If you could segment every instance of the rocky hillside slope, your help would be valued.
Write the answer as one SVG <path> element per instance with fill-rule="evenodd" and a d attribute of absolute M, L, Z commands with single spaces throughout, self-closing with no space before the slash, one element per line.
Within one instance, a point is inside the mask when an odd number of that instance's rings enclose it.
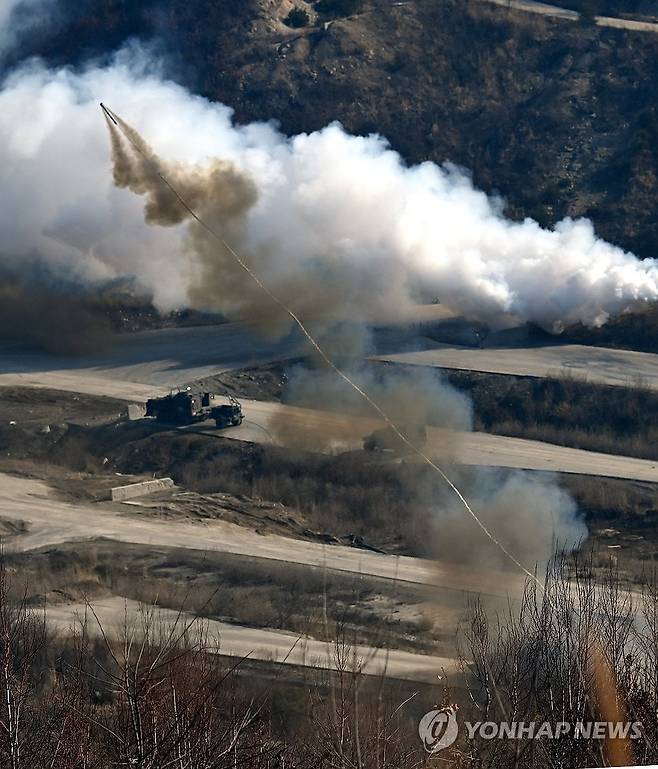
<path fill-rule="evenodd" d="M 195 90 L 233 106 L 240 121 L 275 118 L 286 132 L 310 131 L 336 119 L 354 133 L 382 132 L 409 162 L 448 160 L 471 169 L 478 186 L 505 196 L 509 216 L 532 216 L 547 226 L 565 216 L 590 216 L 601 235 L 645 257 L 658 255 L 658 35 L 597 28 L 592 23 L 554 20 L 494 6 L 479 0 L 322 0 L 311 4 L 298 0 L 189 0 L 184 4 L 171 0 L 62 0 L 64 11 L 13 54 L 13 62 L 36 53 L 57 64 L 105 55 L 131 37 L 151 42 L 155 53 L 166 51 L 168 74 Z M 296 29 L 282 22 L 294 7 L 306 11 L 309 21 Z"/>

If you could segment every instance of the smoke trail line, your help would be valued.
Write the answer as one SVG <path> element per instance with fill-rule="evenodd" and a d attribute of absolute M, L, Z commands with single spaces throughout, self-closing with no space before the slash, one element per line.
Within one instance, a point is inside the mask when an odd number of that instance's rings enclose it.
<path fill-rule="evenodd" d="M 377 413 L 400 440 L 414 453 L 439 475 L 457 497 L 459 501 L 488 539 L 518 568 L 544 592 L 544 587 L 540 580 L 520 562 L 488 528 L 473 509 L 467 499 L 442 468 L 433 461 L 425 452 L 406 437 L 381 407 L 330 358 L 294 311 L 268 288 L 258 276 L 224 238 L 201 218 L 166 177 L 158 165 L 122 119 L 106 106 L 101 104 L 111 135 L 117 125 L 125 138 L 139 155 L 151 165 L 154 173 L 176 198 L 180 204 L 199 225 L 230 254 L 239 266 L 252 280 L 281 310 L 287 314 L 328 367 L 356 392 Z M 109 122 L 111 118 L 115 125 Z"/>

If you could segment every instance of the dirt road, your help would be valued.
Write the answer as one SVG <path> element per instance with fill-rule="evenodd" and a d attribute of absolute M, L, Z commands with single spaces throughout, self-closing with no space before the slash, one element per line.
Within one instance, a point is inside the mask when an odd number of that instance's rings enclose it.
<path fill-rule="evenodd" d="M 268 340 L 250 331 L 246 324 L 228 323 L 223 325 L 165 329 L 116 336 L 112 352 L 96 356 L 71 358 L 27 352 L 14 346 L 5 346 L 0 349 L 0 385 L 46 387 L 105 396 L 110 388 L 119 399 L 141 401 L 185 383 L 230 370 L 255 366 L 289 357 L 299 349 L 292 336 L 279 342 Z"/>
<path fill-rule="evenodd" d="M 227 324 L 220 326 L 171 329 L 120 336 L 113 354 L 98 359 L 60 359 L 43 355 L 31 355 L 13 348 L 0 350 L 0 385 L 45 387 L 106 396 L 131 401 L 141 401 L 202 376 L 284 358 L 300 350 L 291 339 L 275 344 L 254 336 L 243 324 Z M 446 367 L 545 377 L 566 370 L 577 376 L 588 376 L 590 380 L 621 385 L 641 379 L 658 389 L 658 355 L 570 345 L 538 348 L 473 349 L 442 346 L 427 351 L 383 356 L 377 359 L 415 365 Z M 464 464 L 546 471 L 557 471 L 658 482 L 658 462 L 600 454 L 531 441 L 477 433 L 462 434 L 430 429 L 428 448 L 439 457 Z M 257 401 L 245 401 L 245 424 L 222 435 L 257 443 L 274 443 L 320 450 L 360 446 L 362 438 L 373 430 L 379 423 L 326 412 Z"/>
<path fill-rule="evenodd" d="M 62 357 L 28 352 L 15 346 L 0 346 L 0 386 L 33 386 L 111 396 L 128 400 L 142 400 L 175 387 L 229 370 L 251 367 L 291 357 L 304 352 L 294 335 L 278 342 L 268 340 L 251 332 L 245 324 L 232 323 L 216 326 L 167 329 L 116 336 L 112 353 L 91 357 Z M 594 382 L 624 386 L 642 383 L 658 389 L 658 355 L 654 354 L 577 345 L 553 345 L 541 347 L 495 347 L 482 349 L 427 342 L 432 348 L 416 352 L 400 352 L 408 338 L 401 326 L 389 329 L 386 346 L 392 353 L 377 355 L 372 359 L 416 365 L 538 377 L 553 376 L 566 373 Z M 417 325 L 417 333 L 422 334 L 423 323 L 441 319 L 435 309 L 422 306 L 409 320 L 411 326 Z"/>
<path fill-rule="evenodd" d="M 646 460 L 587 451 L 529 440 L 481 433 L 465 433 L 428 427 L 425 451 L 446 461 L 469 465 L 560 472 L 658 482 L 658 461 Z M 247 421 L 241 427 L 218 431 L 209 423 L 190 428 L 205 433 L 257 443 L 274 443 L 330 451 L 340 448 L 359 448 L 363 437 L 382 425 L 378 421 L 268 402 L 242 400 Z"/>
<path fill-rule="evenodd" d="M 36 480 L 0 474 L 0 518 L 30 522 L 28 532 L 5 541 L 5 547 L 11 551 L 26 551 L 70 541 L 82 541 L 103 537 L 121 542 L 205 551 L 217 551 L 318 567 L 418 584 L 432 585 L 449 590 L 474 592 L 497 596 L 518 595 L 523 581 L 519 576 L 491 570 L 474 570 L 457 564 L 439 563 L 419 558 L 390 556 L 339 545 L 325 545 L 271 534 L 263 535 L 225 521 L 212 521 L 202 525 L 189 522 L 168 521 L 134 516 L 134 507 L 101 503 L 74 506 L 56 498 L 47 484 Z"/>
<path fill-rule="evenodd" d="M 217 644 L 217 654 L 299 666 L 336 670 L 336 650 L 334 645 L 312 638 L 286 632 L 255 628 L 213 620 L 202 620 L 203 626 L 208 630 L 212 645 Z M 47 606 L 47 619 L 50 624 L 64 630 L 78 626 L 84 621 L 90 633 L 100 633 L 99 622 L 106 634 L 119 637 L 127 616 L 129 627 L 141 630 L 149 617 L 149 609 L 136 602 L 118 597 L 91 601 L 98 622 L 85 604 Z M 380 675 L 385 672 L 389 678 L 435 683 L 444 671 L 449 674 L 457 670 L 457 661 L 450 658 L 429 656 L 401 651 L 377 649 L 365 646 L 354 646 L 348 662 L 367 675 Z M 181 631 L 192 619 L 189 615 L 179 616 L 176 611 L 158 608 L 152 614 L 153 619 L 170 627 L 175 624 Z"/>
<path fill-rule="evenodd" d="M 412 365 L 534 377 L 573 376 L 583 381 L 618 386 L 636 386 L 640 384 L 658 390 L 658 354 L 576 345 L 560 345 L 540 347 L 506 348 L 470 348 L 445 345 L 438 345 L 434 349 L 380 356 L 373 359 Z"/>
<path fill-rule="evenodd" d="M 296 356 L 306 351 L 298 334 L 292 333 L 281 340 L 268 338 L 252 329 L 247 323 L 234 322 L 218 325 L 163 329 L 116 335 L 110 352 L 91 356 L 73 357 L 31 352 L 14 345 L 7 344 L 0 346 L 0 386 L 19 386 L 46 387 L 96 395 L 106 395 L 109 381 L 116 398 L 141 401 L 175 387 L 230 370 L 252 367 Z M 452 312 L 440 306 L 420 305 L 406 310 L 396 322 L 386 330 L 384 348 L 396 351 L 404 348 L 404 342 L 419 324 L 437 322 L 454 317 Z"/>
<path fill-rule="evenodd" d="M 488 2 L 508 9 L 517 10 L 570 21 L 578 21 L 581 17 L 576 11 L 532 0 L 485 0 Z M 603 16 L 595 16 L 595 25 L 633 31 L 658 32 L 658 23 Z"/>

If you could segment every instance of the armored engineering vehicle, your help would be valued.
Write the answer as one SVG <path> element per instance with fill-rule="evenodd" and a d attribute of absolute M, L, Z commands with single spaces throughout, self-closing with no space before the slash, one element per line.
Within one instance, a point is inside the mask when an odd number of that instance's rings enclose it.
<path fill-rule="evenodd" d="M 413 450 L 389 427 L 385 427 L 377 430 L 364 438 L 363 447 L 365 451 L 382 452 L 408 453 Z M 426 443 L 427 439 L 427 432 L 424 425 L 412 424 L 414 425 L 404 425 L 400 428 L 401 432 L 412 444 L 418 448 L 422 448 Z"/>
<path fill-rule="evenodd" d="M 185 390 L 162 397 L 147 400 L 145 416 L 153 418 L 162 423 L 182 426 L 204 421 L 214 418 L 217 427 L 221 428 L 240 425 L 244 419 L 241 404 L 233 397 L 229 396 L 230 404 L 214 405 L 215 394 L 209 392 L 195 393 L 188 388 Z"/>
<path fill-rule="evenodd" d="M 215 421 L 217 428 L 223 428 L 233 426 L 237 426 L 241 424 L 243 420 L 243 413 L 241 405 L 234 397 L 228 395 L 230 403 L 227 405 L 220 405 L 212 407 L 211 412 L 211 416 Z"/>

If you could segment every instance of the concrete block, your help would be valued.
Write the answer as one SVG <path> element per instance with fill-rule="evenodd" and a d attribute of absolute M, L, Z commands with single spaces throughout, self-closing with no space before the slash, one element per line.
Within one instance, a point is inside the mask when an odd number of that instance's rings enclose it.
<path fill-rule="evenodd" d="M 174 487 L 174 481 L 170 478 L 162 478 L 118 487 L 111 488 L 111 497 L 112 501 L 121 501 L 151 494 Z"/>
<path fill-rule="evenodd" d="M 142 404 L 129 404 L 127 408 L 127 420 L 132 421 L 143 419 L 145 415 L 145 406 Z"/>

